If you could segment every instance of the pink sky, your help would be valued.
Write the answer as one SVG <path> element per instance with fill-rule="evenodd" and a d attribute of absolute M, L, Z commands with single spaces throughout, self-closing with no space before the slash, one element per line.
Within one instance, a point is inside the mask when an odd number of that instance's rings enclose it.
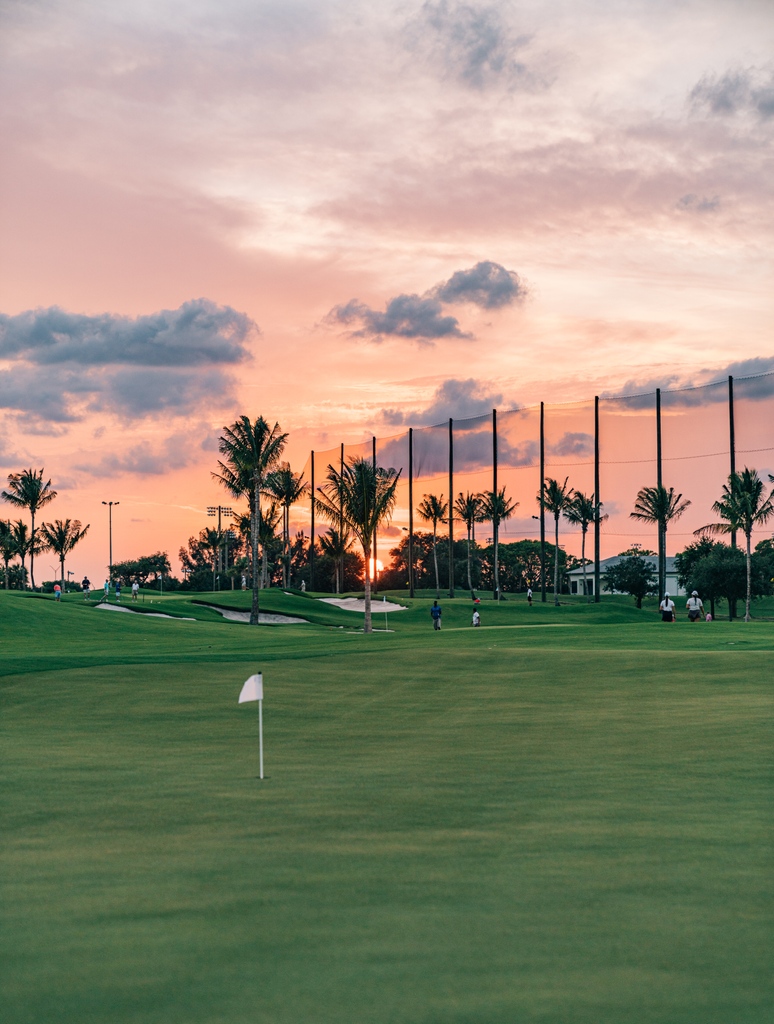
<path fill-rule="evenodd" d="M 772 139 L 774 135 L 774 13 L 769 2 L 561 2 L 380 4 L 219 1 L 55 2 L 6 6 L 2 34 L 3 158 L 0 170 L 0 472 L 43 466 L 60 493 L 46 518 L 78 518 L 93 525 L 70 567 L 98 581 L 107 563 L 107 518 L 101 500 L 121 501 L 114 520 L 115 559 L 178 547 L 206 523 L 205 508 L 222 497 L 210 479 L 219 428 L 242 412 L 279 421 L 290 434 L 289 459 L 301 469 L 310 450 L 487 410 L 709 380 L 774 367 L 772 332 Z M 709 494 L 696 474 L 672 481 L 695 501 L 696 525 L 708 519 Z M 694 425 L 691 438 L 708 458 L 717 444 Z M 483 263 L 494 267 L 483 291 L 468 273 Z M 523 531 L 530 529 L 529 484 L 520 498 Z M 625 547 L 624 531 L 610 530 L 607 555 Z M 772 419 L 768 410 L 760 421 L 762 448 Z M 752 463 L 771 470 L 774 459 L 766 453 Z"/>

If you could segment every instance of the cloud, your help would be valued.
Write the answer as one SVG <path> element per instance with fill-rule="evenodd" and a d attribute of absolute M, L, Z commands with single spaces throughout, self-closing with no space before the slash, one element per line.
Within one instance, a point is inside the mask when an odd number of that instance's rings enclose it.
<path fill-rule="evenodd" d="M 584 456 L 592 454 L 594 449 L 594 439 L 591 434 L 580 432 L 566 432 L 554 445 L 550 446 L 549 450 L 551 454 L 561 456 Z"/>
<path fill-rule="evenodd" d="M 703 196 L 701 197 L 689 192 L 678 200 L 677 208 L 686 211 L 700 213 L 714 212 L 720 206 L 720 199 L 718 195 L 711 197 Z"/>
<path fill-rule="evenodd" d="M 108 314 L 93 316 L 69 313 L 57 307 L 27 311 L 15 316 L 0 315 L 0 357 L 9 358 L 20 357 L 37 364 L 65 363 L 91 366 L 124 365 L 188 367 L 192 366 L 234 364 L 245 361 L 250 355 L 245 343 L 260 332 L 258 326 L 246 315 L 227 306 L 220 307 L 205 298 L 186 302 L 176 310 L 166 310 L 150 315 L 131 318 Z"/>
<path fill-rule="evenodd" d="M 386 409 L 382 411 L 382 418 L 391 425 L 423 425 L 440 424 L 450 418 L 463 419 L 490 414 L 492 410 L 503 402 L 503 393 L 489 391 L 487 383 L 471 378 L 462 380 L 453 378 L 446 381 L 437 388 L 431 402 L 425 409 L 406 412 L 394 409 Z"/>
<path fill-rule="evenodd" d="M 141 442 L 125 450 L 103 455 L 93 463 L 83 462 L 75 466 L 74 469 L 97 477 L 113 477 L 125 474 L 160 475 L 186 467 L 196 460 L 195 449 L 187 432 L 169 436 L 160 446 L 154 447 L 147 442 Z"/>
<path fill-rule="evenodd" d="M 705 75 L 690 92 L 690 99 L 696 108 L 703 108 L 716 116 L 731 116 L 744 112 L 751 112 L 766 120 L 774 115 L 774 72 L 752 67 L 752 68 L 729 71 L 721 75 Z"/>
<path fill-rule="evenodd" d="M 500 4 L 462 3 L 451 0 L 424 3 L 417 18 L 410 23 L 408 31 L 409 44 L 412 50 L 425 52 L 429 60 L 440 67 L 443 77 L 452 77 L 467 87 L 480 90 L 495 84 L 511 87 L 535 85 L 536 78 L 516 55 L 531 41 L 528 35 L 514 36 L 503 18 Z"/>
<path fill-rule="evenodd" d="M 666 378 L 628 381 L 621 390 L 622 394 L 602 393 L 601 399 L 618 402 L 623 407 L 631 409 L 655 409 L 655 390 L 660 387 L 662 392 L 662 408 L 677 407 L 692 407 L 728 402 L 727 378 L 733 375 L 735 396 L 758 400 L 774 396 L 774 356 L 753 358 L 734 362 L 722 368 L 706 368 L 688 376 L 672 375 Z"/>
<path fill-rule="evenodd" d="M 356 299 L 333 308 L 323 320 L 327 324 L 361 325 L 350 335 L 379 342 L 386 336 L 409 338 L 424 343 L 431 343 L 442 338 L 472 339 L 473 335 L 461 330 L 458 320 L 453 316 L 443 314 L 442 306 L 460 303 L 471 303 L 485 309 L 496 309 L 523 300 L 527 289 L 517 274 L 492 261 L 483 261 L 468 269 L 455 272 L 449 280 L 437 285 L 422 295 L 402 294 L 388 301 L 384 312 L 377 311 Z"/>
<path fill-rule="evenodd" d="M 334 307 L 325 319 L 327 323 L 360 324 L 360 328 L 352 332 L 352 337 L 367 338 L 380 342 L 385 335 L 414 339 L 421 342 L 431 342 L 441 338 L 469 338 L 473 336 L 462 332 L 455 317 L 442 315 L 441 303 L 433 297 L 402 294 L 388 301 L 385 312 L 379 312 L 356 300 L 352 300 L 345 305 Z"/>
<path fill-rule="evenodd" d="M 496 263 L 483 260 L 470 269 L 455 272 L 449 280 L 432 291 L 441 302 L 449 304 L 467 302 L 477 305 L 484 309 L 496 309 L 522 300 L 526 294 L 526 288 L 517 274 Z"/>
<path fill-rule="evenodd" d="M 0 407 L 18 411 L 21 425 L 28 431 L 38 433 L 62 433 L 62 426 L 81 420 L 89 412 L 111 412 L 123 417 L 142 417 L 159 413 L 186 414 L 231 400 L 233 381 L 226 369 L 251 357 L 248 344 L 259 330 L 250 318 L 227 307 L 220 307 L 206 299 L 184 303 L 179 309 L 131 319 L 107 314 L 91 317 L 68 313 L 56 307 L 0 317 L 0 354 L 10 365 L 0 373 Z"/>

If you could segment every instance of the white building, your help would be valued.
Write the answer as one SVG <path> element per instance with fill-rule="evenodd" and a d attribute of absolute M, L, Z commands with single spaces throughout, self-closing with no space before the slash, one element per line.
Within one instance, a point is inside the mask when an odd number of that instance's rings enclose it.
<path fill-rule="evenodd" d="M 687 593 L 683 588 L 678 586 L 677 577 L 673 556 L 666 556 L 666 584 L 665 589 L 671 596 L 683 596 Z M 576 568 L 567 573 L 571 594 L 583 594 L 583 568 Z M 594 568 L 593 563 L 586 566 L 587 595 L 594 595 Z M 615 565 L 620 561 L 622 556 L 618 555 L 600 561 L 600 573 L 603 578 L 606 569 Z M 652 565 L 657 573 L 657 556 L 641 556 Z M 607 592 L 604 585 L 604 577 L 601 581 L 602 594 Z"/>

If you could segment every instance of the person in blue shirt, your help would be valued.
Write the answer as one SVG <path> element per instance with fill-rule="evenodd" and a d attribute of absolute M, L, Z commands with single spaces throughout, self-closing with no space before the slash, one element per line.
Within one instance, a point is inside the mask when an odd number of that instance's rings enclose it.
<path fill-rule="evenodd" d="M 433 626 L 434 630 L 441 630 L 441 620 L 442 610 L 436 599 L 430 611 L 433 622 Z"/>

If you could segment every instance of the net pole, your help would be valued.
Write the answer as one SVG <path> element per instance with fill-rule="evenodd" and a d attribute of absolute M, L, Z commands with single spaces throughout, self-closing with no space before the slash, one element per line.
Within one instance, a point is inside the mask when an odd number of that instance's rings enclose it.
<path fill-rule="evenodd" d="M 547 599 L 545 567 L 546 555 L 545 514 L 545 493 L 544 489 L 545 479 L 545 442 L 544 419 L 544 403 L 540 402 L 540 438 L 539 442 L 540 456 L 540 569 L 541 602 L 545 603 Z"/>
<path fill-rule="evenodd" d="M 310 591 L 314 590 L 315 547 L 315 507 L 314 503 L 315 499 L 315 454 L 312 449 L 310 470 L 311 482 L 311 490 L 310 509 L 311 513 L 310 560 Z"/>
<path fill-rule="evenodd" d="M 344 570 L 345 554 L 343 548 L 344 525 L 343 506 L 343 490 L 341 485 L 343 481 L 344 465 L 344 443 L 341 443 L 340 450 L 340 476 L 339 497 L 340 509 L 339 522 L 340 557 L 340 592 L 344 593 Z M 368 566 L 365 570 L 368 571 Z"/>
<path fill-rule="evenodd" d="M 600 603 L 600 473 L 599 450 L 599 397 L 595 395 L 594 406 L 594 506 L 595 510 L 594 531 L 594 603 Z"/>
<path fill-rule="evenodd" d="M 728 376 L 728 400 L 729 422 L 729 445 L 730 467 L 730 476 L 736 472 L 735 445 L 735 428 L 734 405 L 734 380 L 733 376 Z M 737 540 L 736 531 L 732 531 L 730 535 L 731 547 L 736 549 L 737 545 Z"/>
<path fill-rule="evenodd" d="M 454 467 L 453 450 L 453 419 L 450 417 L 448 426 L 449 434 L 449 450 L 448 459 L 449 481 L 448 528 L 449 526 L 449 596 L 452 600 L 455 596 L 454 587 L 454 520 L 453 497 L 453 471 Z"/>
<path fill-rule="evenodd" d="M 413 540 L 413 428 L 409 428 L 408 442 L 409 446 L 408 473 L 409 501 L 409 527 L 408 560 L 409 596 L 413 599 L 415 595 L 414 588 L 414 563 Z"/>
<path fill-rule="evenodd" d="M 657 468 L 657 486 L 660 492 L 663 487 L 662 464 L 662 431 L 661 408 L 661 388 L 656 388 L 656 446 Z M 665 576 L 666 540 L 663 525 L 659 521 L 658 526 L 658 567 L 659 599 L 663 598 L 665 587 Z"/>
<path fill-rule="evenodd" d="M 493 408 L 492 415 L 492 431 L 493 453 L 493 486 L 492 499 L 493 507 L 496 507 L 498 488 L 498 455 L 497 432 L 497 411 Z M 495 570 L 493 582 L 493 596 L 495 600 L 499 600 L 499 566 L 495 565 Z M 493 522 L 493 531 L 497 531 L 497 525 L 496 518 Z"/>
<path fill-rule="evenodd" d="M 373 576 L 373 592 L 377 594 L 378 586 L 377 557 L 377 531 L 375 527 L 373 539 L 373 563 L 374 567 Z M 372 461 L 375 477 L 377 466 L 377 440 L 375 436 L 372 436 Z"/>

